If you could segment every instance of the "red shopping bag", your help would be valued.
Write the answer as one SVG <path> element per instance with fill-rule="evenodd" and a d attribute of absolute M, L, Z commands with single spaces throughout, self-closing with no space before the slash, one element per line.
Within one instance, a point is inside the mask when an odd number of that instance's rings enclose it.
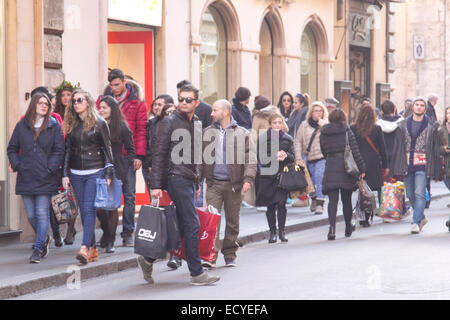
<path fill-rule="evenodd" d="M 199 243 L 199 250 L 201 259 L 207 261 L 215 261 L 215 244 L 217 232 L 217 227 L 221 218 L 220 214 L 214 207 L 210 206 L 207 208 L 196 208 L 200 222 Z M 184 245 L 184 239 L 182 239 L 182 243 L 181 248 L 177 250 L 171 251 L 171 253 L 180 258 L 186 260 Z"/>

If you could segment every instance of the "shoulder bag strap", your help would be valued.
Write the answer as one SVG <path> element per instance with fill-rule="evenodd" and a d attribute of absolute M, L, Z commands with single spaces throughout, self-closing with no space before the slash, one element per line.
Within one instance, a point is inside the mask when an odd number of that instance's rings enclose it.
<path fill-rule="evenodd" d="M 368 137 L 365 138 L 366 140 L 374 151 L 378 154 L 379 154 L 379 152 L 377 148 L 376 148 L 374 144 L 370 138 L 371 137 L 366 136 Z"/>
<path fill-rule="evenodd" d="M 308 146 L 306 151 L 307 151 L 308 154 L 311 150 L 312 144 L 317 134 L 320 129 L 320 127 L 318 127 L 318 129 L 317 127 L 313 133 Z"/>

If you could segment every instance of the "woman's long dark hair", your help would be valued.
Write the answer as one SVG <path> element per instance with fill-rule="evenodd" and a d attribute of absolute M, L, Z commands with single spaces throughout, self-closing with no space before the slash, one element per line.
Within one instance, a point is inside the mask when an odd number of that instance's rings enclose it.
<path fill-rule="evenodd" d="M 59 91 L 56 95 L 56 100 L 54 112 L 60 115 L 63 121 L 64 119 L 64 118 L 66 106 L 63 105 L 62 100 L 62 93 L 65 91 L 69 91 L 72 95 L 72 91 L 68 89 L 67 89 Z"/>
<path fill-rule="evenodd" d="M 105 102 L 111 109 L 111 114 L 109 124 L 109 128 L 110 132 L 111 140 L 114 143 L 120 142 L 122 137 L 121 135 L 122 131 L 121 129 L 123 125 L 127 125 L 123 114 L 116 99 L 110 96 L 104 96 L 99 102 Z"/>
<path fill-rule="evenodd" d="M 47 128 L 50 121 L 52 110 L 52 104 L 48 96 L 42 92 L 38 92 L 33 95 L 28 108 L 24 117 L 28 121 L 32 131 L 34 132 L 34 140 L 36 141 L 41 133 Z M 45 98 L 48 103 L 48 111 L 41 126 L 38 130 L 35 129 L 36 117 L 37 113 L 36 112 L 37 104 L 41 98 Z"/>
<path fill-rule="evenodd" d="M 359 113 L 355 122 L 355 125 L 359 134 L 362 138 L 365 138 L 371 134 L 374 129 L 377 118 L 375 113 L 371 105 L 367 104 L 360 108 L 361 109 Z"/>
<path fill-rule="evenodd" d="M 290 115 L 293 109 L 294 98 L 293 97 L 288 91 L 286 91 L 281 94 L 278 104 L 278 107 L 280 111 L 284 118 L 289 118 Z M 284 96 L 289 96 L 291 100 L 289 111 L 286 114 L 283 104 L 283 100 Z"/>

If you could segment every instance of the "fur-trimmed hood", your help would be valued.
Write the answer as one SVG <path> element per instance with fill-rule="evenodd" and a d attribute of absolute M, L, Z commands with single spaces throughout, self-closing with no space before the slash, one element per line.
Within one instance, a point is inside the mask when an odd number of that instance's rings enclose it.
<path fill-rule="evenodd" d="M 271 105 L 259 110 L 254 109 L 252 117 L 255 118 L 269 120 L 269 118 L 272 114 L 277 113 L 281 115 L 281 114 L 278 108 L 274 106 Z"/>
<path fill-rule="evenodd" d="M 134 80 L 127 79 L 126 78 L 127 82 L 126 86 L 129 91 L 130 89 L 130 95 L 128 100 L 133 101 L 133 100 L 137 100 L 141 102 L 145 102 L 145 93 L 143 88 L 138 82 Z M 104 89 L 104 91 L 103 95 L 106 96 L 113 96 L 113 94 L 109 84 L 107 84 Z"/>

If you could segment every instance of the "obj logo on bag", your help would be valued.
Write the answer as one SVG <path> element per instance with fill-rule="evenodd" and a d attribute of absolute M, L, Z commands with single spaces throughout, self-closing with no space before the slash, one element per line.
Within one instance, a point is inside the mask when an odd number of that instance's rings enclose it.
<path fill-rule="evenodd" d="M 152 234 L 151 230 L 141 229 L 143 228 L 140 228 L 138 234 L 138 239 L 146 241 L 152 242 L 156 239 L 157 233 L 158 232 L 155 232 Z"/>

